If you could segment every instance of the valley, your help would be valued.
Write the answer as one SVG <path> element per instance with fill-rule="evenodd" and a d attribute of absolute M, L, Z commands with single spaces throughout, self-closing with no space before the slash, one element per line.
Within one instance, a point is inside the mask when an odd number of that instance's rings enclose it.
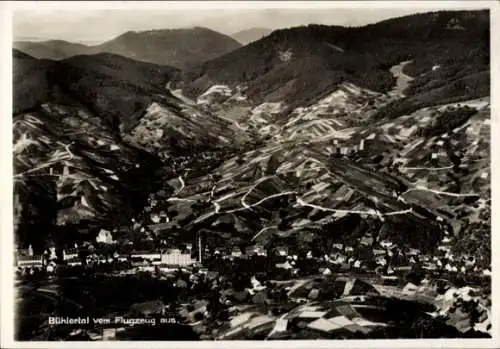
<path fill-rule="evenodd" d="M 175 319 L 178 338 L 167 326 L 153 329 L 138 326 L 138 335 L 114 326 L 114 338 L 159 338 L 161 331 L 166 339 L 240 339 L 383 338 L 490 337 L 491 218 L 489 48 L 484 32 L 489 24 L 487 11 L 445 11 L 398 18 L 357 28 L 312 25 L 272 31 L 244 46 L 199 27 L 193 31 L 151 31 L 149 48 L 138 58 L 146 32 L 127 32 L 113 41 L 118 45 L 98 52 L 82 45 L 56 57 L 34 57 L 29 54 L 47 47 L 35 42 L 14 50 L 14 113 L 13 118 L 14 202 L 17 271 L 24 292 L 19 301 L 27 309 L 38 309 L 51 286 L 56 302 L 76 302 L 79 316 L 109 315 L 154 317 L 170 313 Z M 35 319 L 24 322 L 21 338 L 104 338 L 104 328 L 49 331 Z M 182 35 L 210 36 L 222 44 L 199 56 L 186 52 L 155 51 L 152 47 L 166 40 L 174 45 Z M 136 291 L 138 296 L 122 295 L 111 305 L 97 295 L 106 294 L 109 300 L 122 286 Z M 396 315 L 398 307 L 407 308 L 408 317 Z M 385 315 L 378 318 L 364 308 L 376 309 Z M 456 295 L 471 286 L 473 296 Z M 456 20 L 465 28 L 457 32 Z"/>

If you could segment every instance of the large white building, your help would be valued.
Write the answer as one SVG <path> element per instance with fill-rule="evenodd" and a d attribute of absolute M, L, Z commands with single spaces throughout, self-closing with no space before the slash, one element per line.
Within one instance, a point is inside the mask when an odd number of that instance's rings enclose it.
<path fill-rule="evenodd" d="M 44 264 L 43 257 L 39 255 L 32 256 L 28 255 L 29 256 L 18 256 L 16 259 L 16 264 L 18 268 L 23 268 L 21 269 L 28 268 L 42 268 Z"/>
<path fill-rule="evenodd" d="M 197 261 L 191 257 L 191 252 L 183 252 L 179 249 L 169 249 L 165 251 L 136 251 L 131 254 L 132 259 L 141 259 L 148 262 L 152 265 L 163 266 L 187 266 L 195 264 Z"/>
<path fill-rule="evenodd" d="M 195 264 L 196 260 L 191 257 L 191 253 L 183 253 L 178 249 L 171 249 L 161 254 L 161 265 L 183 266 L 187 266 Z"/>

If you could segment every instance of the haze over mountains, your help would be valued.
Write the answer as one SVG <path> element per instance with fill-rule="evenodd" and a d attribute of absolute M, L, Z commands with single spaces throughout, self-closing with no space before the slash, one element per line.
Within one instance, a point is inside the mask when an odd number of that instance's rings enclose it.
<path fill-rule="evenodd" d="M 176 29 L 154 30 L 139 32 L 127 32 L 111 40 L 98 45 L 91 46 L 72 43 L 60 40 L 54 40 L 38 42 L 22 41 L 14 42 L 14 48 L 40 59 L 50 59 L 59 60 L 82 54 L 111 53 L 117 54 L 140 61 L 173 66 L 179 68 L 193 65 L 220 56 L 241 46 L 238 42 L 227 36 L 206 28 L 195 27 L 188 29 Z"/>
<path fill-rule="evenodd" d="M 238 32 L 231 35 L 231 37 L 238 41 L 239 42 L 243 45 L 246 45 L 250 43 L 258 40 L 268 35 L 273 31 L 272 29 L 264 28 L 250 28 Z"/>
<path fill-rule="evenodd" d="M 357 28 L 314 25 L 280 30 L 243 47 L 233 39 L 203 28 L 182 31 L 166 30 L 124 34 L 97 47 L 113 52 L 90 54 L 86 46 L 56 42 L 51 46 L 15 46 L 25 53 L 36 52 L 61 61 L 33 58 L 14 49 L 14 152 L 19 242 L 41 248 L 50 238 L 62 245 L 97 234 L 100 226 L 116 230 L 117 239 L 148 235 L 152 240 L 167 236 L 186 241 L 203 231 L 209 245 L 221 240 L 228 245 L 255 242 L 325 246 L 334 241 L 351 241 L 367 233 L 377 239 L 386 238 L 431 251 L 443 235 L 454 235 L 462 246 L 468 246 L 479 254 L 486 254 L 490 244 L 479 242 L 490 234 L 489 163 L 489 17 L 488 11 L 449 12 L 414 15 Z M 157 224 L 156 215 L 169 216 L 168 221 Z M 131 217 L 141 225 L 130 224 Z"/>

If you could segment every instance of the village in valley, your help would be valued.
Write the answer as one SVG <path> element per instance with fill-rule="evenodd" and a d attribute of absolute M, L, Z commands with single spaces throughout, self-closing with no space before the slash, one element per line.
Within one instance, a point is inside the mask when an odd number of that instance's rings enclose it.
<path fill-rule="evenodd" d="M 316 23 L 308 16 L 301 25 L 282 26 L 244 43 L 182 15 L 194 28 L 165 28 L 163 17 L 157 29 L 134 31 L 131 20 L 123 24 L 127 31 L 96 46 L 58 40 L 35 42 L 14 39 L 13 59 L 14 259 L 6 266 L 14 270 L 16 321 L 14 337 L 20 341 L 142 341 L 481 338 L 494 339 L 492 325 L 490 26 L 490 11 L 431 11 L 352 26 Z M 227 24 L 224 16 L 235 16 L 218 9 L 220 24 Z M 279 11 L 273 10 L 271 18 L 278 23 Z M 27 28 L 32 18 L 16 26 Z"/>
<path fill-rule="evenodd" d="M 56 247 L 50 247 L 41 255 L 34 255 L 31 246 L 26 250 L 16 249 L 15 268 L 21 285 L 37 280 L 46 284 L 45 289 L 50 289 L 66 277 L 81 277 L 85 279 L 98 275 L 113 279 L 136 277 L 168 282 L 168 288 L 177 290 L 177 299 L 171 303 L 157 299 L 139 301 L 130 306 L 133 315 L 148 318 L 170 314 L 173 323 L 189 326 L 196 335 L 207 339 L 257 338 L 279 339 L 302 334 L 306 338 L 323 338 L 344 331 L 351 335 L 375 333 L 388 325 L 381 321 L 370 321 L 355 311 L 356 316 L 340 313 L 341 318 L 325 318 L 332 299 L 349 300 L 349 307 L 371 307 L 366 304 L 383 299 L 414 303 L 433 310 L 428 313 L 437 318 L 455 313 L 464 307 L 460 316 L 451 318 L 447 323 L 463 334 L 471 332 L 488 334 L 491 328 L 488 306 L 489 298 L 486 290 L 470 286 L 488 284 L 491 276 L 490 266 L 471 256 L 464 255 L 456 256 L 451 251 L 452 237 L 443 238 L 434 255 L 428 255 L 415 248 L 404 249 L 387 240 L 375 241 L 370 235 L 365 235 L 352 245 L 333 243 L 329 254 L 319 255 L 311 250 L 298 250 L 282 245 L 267 248 L 259 243 L 244 246 L 203 246 L 201 235 L 197 240 L 174 247 L 167 247 L 164 240 L 155 248 L 137 250 L 130 241 L 123 245 L 114 240 L 112 232 L 102 228 L 96 239 L 56 253 Z M 65 338 L 98 340 L 128 338 L 127 331 L 151 325 L 143 322 L 131 322 L 127 326 L 109 325 L 99 329 L 68 329 Z M 308 321 L 301 324 L 302 332 L 293 327 L 300 319 Z M 465 307 L 477 312 L 473 320 Z"/>
<path fill-rule="evenodd" d="M 65 340 L 187 339 L 191 340 L 360 338 L 489 337 L 491 333 L 491 262 L 486 245 L 481 244 L 481 232 L 487 232 L 490 199 L 474 194 L 458 194 L 428 188 L 453 184 L 453 176 L 427 171 L 440 168 L 450 149 L 442 150 L 445 138 L 435 137 L 423 142 L 419 138 L 399 152 L 376 151 L 385 140 L 392 144 L 422 134 L 425 130 L 409 127 L 414 119 L 402 117 L 399 124 L 391 122 L 357 134 L 325 140 L 327 157 L 317 153 L 313 142 L 290 131 L 291 142 L 295 145 L 294 137 L 300 137 L 307 147 L 290 146 L 286 139 L 266 145 L 263 150 L 252 150 L 224 162 L 207 176 L 180 170 L 168 182 L 170 193 L 164 188 L 150 194 L 142 211 L 127 224 L 114 229 L 94 227 L 91 234 L 67 233 L 82 237 L 76 242 L 46 242 L 42 253 L 35 253 L 31 245 L 26 249 L 15 248 L 15 272 L 24 314 L 39 313 L 37 320 L 28 314 L 19 330 L 19 337 Z M 450 137 L 480 138 L 469 152 L 462 154 L 462 161 L 448 167 L 459 173 L 469 164 L 480 164 L 489 144 L 481 135 L 489 126 L 481 112 L 468 126 L 454 129 Z M 80 327 L 47 323 L 47 313 L 38 309 L 49 299 L 71 316 L 133 319 L 129 321 L 108 321 L 104 325 L 90 323 Z M 392 217 L 410 212 L 429 217 L 424 228 L 409 222 L 399 228 L 391 222 Z M 177 158 L 179 168 L 184 168 L 188 162 L 216 163 L 217 155 L 200 152 L 198 157 Z M 473 191 L 480 191 L 487 184 L 488 174 L 480 168 L 471 178 Z M 384 178 L 373 176 L 355 161 L 367 158 L 375 168 L 385 167 Z M 444 108 L 441 112 L 459 116 L 477 111 L 462 105 Z M 481 109 L 490 105 L 487 99 L 468 103 Z M 458 198 L 445 207 L 439 195 Z M 374 203 L 366 204 L 359 193 L 372 196 Z M 416 182 L 412 188 L 397 178 L 404 177 Z M 389 202 L 383 211 L 376 205 L 379 200 Z M 426 202 L 428 212 L 413 203 Z M 283 154 L 280 163 L 269 153 Z M 309 131 L 319 138 L 315 123 Z M 266 219 L 254 225 L 258 215 Z M 335 234 L 348 228 L 349 234 Z M 341 223 L 335 227 L 331 225 L 336 219 Z M 82 207 L 89 207 L 83 196 Z M 418 189 L 431 195 L 419 195 Z"/>
<path fill-rule="evenodd" d="M 62 250 L 62 258 L 57 256 L 55 247 L 47 248 L 42 255 L 34 255 L 31 246 L 27 249 L 17 249 L 15 258 L 16 264 L 16 271 L 19 276 L 30 275 L 40 272 L 50 274 L 55 273 L 57 268 L 63 266 L 67 267 L 96 266 L 106 264 L 121 263 L 129 266 L 130 270 L 154 272 L 159 271 L 166 272 L 180 268 L 200 268 L 203 272 L 203 258 L 204 254 L 229 262 L 239 259 L 250 259 L 254 256 L 267 258 L 269 252 L 260 244 L 249 245 L 245 248 L 221 246 L 211 250 L 202 247 L 201 240 L 197 241 L 198 248 L 193 251 L 193 243 L 188 243 L 176 248 L 163 248 L 148 250 L 131 250 L 127 253 L 120 253 L 118 243 L 112 239 L 112 232 L 102 229 L 94 242 L 85 242 L 79 247 L 76 243 L 73 249 Z M 313 257 L 312 251 L 307 251 L 304 259 L 319 262 L 323 265 L 317 271 L 325 276 L 335 271 L 344 271 L 371 272 L 378 275 L 389 276 L 409 272 L 417 267 L 432 273 L 448 273 L 452 275 L 468 275 L 473 274 L 486 277 L 491 275 L 491 269 L 470 255 L 454 256 L 450 249 L 451 237 L 444 237 L 438 247 L 439 254 L 432 256 L 421 254 L 420 250 L 413 248 L 404 251 L 390 241 L 381 241 L 376 245 L 371 236 L 364 236 L 355 247 L 336 243 L 332 245 L 330 254 L 319 257 Z M 291 251 L 285 246 L 279 246 L 270 251 L 279 260 L 273 267 L 285 270 L 290 277 L 298 275 L 299 270 L 296 266 L 299 258 L 296 251 Z M 368 266 L 375 266 L 374 270 Z"/>

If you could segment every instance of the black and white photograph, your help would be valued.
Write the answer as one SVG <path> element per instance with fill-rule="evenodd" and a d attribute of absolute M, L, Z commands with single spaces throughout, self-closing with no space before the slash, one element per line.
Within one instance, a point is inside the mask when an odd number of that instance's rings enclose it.
<path fill-rule="evenodd" d="M 200 341 L 230 345 L 235 341 L 285 343 L 311 341 L 347 346 L 350 340 L 429 340 L 469 340 L 476 348 L 491 345 L 498 329 L 492 313 L 492 205 L 491 138 L 492 23 L 493 2 L 367 2 L 366 6 L 355 2 L 149 2 L 83 3 L 10 2 L 12 37 L 8 49 L 10 77 L 3 77 L 12 87 L 10 116 L 5 115 L 9 154 L 11 190 L 6 194 L 12 205 L 8 245 L 3 243 L 2 270 L 9 269 L 1 283 L 12 288 L 11 298 L 1 298 L 12 305 L 12 339 L 18 346 L 31 342 L 57 342 Z"/>

